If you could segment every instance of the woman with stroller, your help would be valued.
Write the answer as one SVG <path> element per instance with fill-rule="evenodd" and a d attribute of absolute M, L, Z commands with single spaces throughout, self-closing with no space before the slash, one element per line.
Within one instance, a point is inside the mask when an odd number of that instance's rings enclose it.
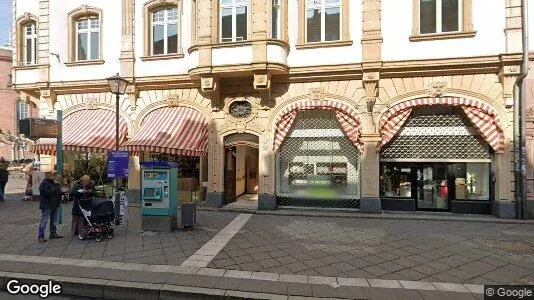
<path fill-rule="evenodd" d="M 73 188 L 71 192 L 71 196 L 73 200 L 73 204 L 72 213 L 73 216 L 72 221 L 71 231 L 73 235 L 78 235 L 83 227 L 84 225 L 84 221 L 83 214 L 80 209 L 79 205 L 80 201 L 87 201 L 92 199 L 96 193 L 95 184 L 91 179 L 89 175 L 83 175 L 81 179 L 75 182 Z"/>

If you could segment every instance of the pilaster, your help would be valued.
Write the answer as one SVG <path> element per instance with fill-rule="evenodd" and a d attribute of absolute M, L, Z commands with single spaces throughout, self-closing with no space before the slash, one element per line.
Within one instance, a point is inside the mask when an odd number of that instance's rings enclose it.
<path fill-rule="evenodd" d="M 377 151 L 377 146 L 380 139 L 380 135 L 376 133 L 370 134 L 363 134 L 362 138 L 364 142 L 365 148 L 364 152 L 361 157 L 361 174 L 363 174 L 361 182 L 361 188 L 360 211 L 367 213 L 379 213 L 382 211 L 381 200 L 379 194 L 379 154 Z"/>
<path fill-rule="evenodd" d="M 122 0 L 122 33 L 121 40 L 122 44 L 120 58 L 120 68 L 122 76 L 127 79 L 133 79 L 135 76 L 134 70 L 135 62 L 135 47 L 134 38 L 135 24 L 134 20 L 135 12 L 135 0 Z"/>
<path fill-rule="evenodd" d="M 518 53 L 522 51 L 522 27 L 521 4 L 521 0 L 506 0 L 506 26 L 505 24 L 506 53 Z"/>
<path fill-rule="evenodd" d="M 57 100 L 57 96 L 54 91 L 47 89 L 40 91 L 39 115 L 41 117 L 47 118 L 51 118 L 55 117 L 54 112 L 54 107 Z"/>
<path fill-rule="evenodd" d="M 254 83 L 253 83 L 255 90 L 262 91 L 270 90 L 270 75 L 268 71 L 266 71 L 267 67 L 266 63 L 267 61 L 267 49 L 268 27 L 269 17 L 268 13 L 271 6 L 270 1 L 263 0 L 251 1 L 252 7 L 252 48 L 253 54 L 252 61 L 252 65 L 254 76 Z"/>
<path fill-rule="evenodd" d="M 509 108 L 514 105 L 513 93 L 515 81 L 520 74 L 520 70 L 521 56 L 520 54 L 512 55 L 514 54 L 506 54 L 500 56 L 501 62 L 501 69 L 499 73 L 499 79 L 503 87 L 503 93 L 504 105 Z"/>
<path fill-rule="evenodd" d="M 49 24 L 49 0 L 39 0 L 39 15 L 38 38 L 38 53 L 37 53 L 39 64 L 44 65 L 48 65 L 50 53 L 49 48 L 49 39 L 50 35 Z M 45 72 L 41 72 L 41 82 L 49 82 L 48 70 Z"/>

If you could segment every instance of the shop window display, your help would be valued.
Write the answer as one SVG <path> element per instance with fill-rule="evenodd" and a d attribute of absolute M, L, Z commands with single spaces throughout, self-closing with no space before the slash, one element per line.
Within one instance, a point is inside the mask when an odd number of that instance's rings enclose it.
<path fill-rule="evenodd" d="M 348 198 L 359 198 L 359 151 L 346 137 L 340 128 L 334 111 L 325 110 L 300 111 L 293 128 L 284 141 L 277 156 L 277 195 L 284 197 L 313 198 L 327 199 Z"/>
<path fill-rule="evenodd" d="M 199 170 L 200 158 L 198 157 L 193 157 L 177 155 L 164 153 L 151 153 L 149 156 L 149 160 L 154 161 L 161 161 L 174 162 L 178 164 L 179 176 L 189 178 L 198 178 L 199 174 Z"/>

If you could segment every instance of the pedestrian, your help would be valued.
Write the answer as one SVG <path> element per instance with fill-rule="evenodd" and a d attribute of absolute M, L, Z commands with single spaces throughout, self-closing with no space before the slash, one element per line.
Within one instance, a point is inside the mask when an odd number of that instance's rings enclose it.
<path fill-rule="evenodd" d="M 83 227 L 84 225 L 84 218 L 79 206 L 80 202 L 86 201 L 92 199 L 96 193 L 95 184 L 91 179 L 89 175 L 84 175 L 79 180 L 75 182 L 73 188 L 71 192 L 71 197 L 73 200 L 71 233 L 74 235 L 78 235 Z"/>
<path fill-rule="evenodd" d="M 4 202 L 5 188 L 9 178 L 9 173 L 8 169 L 9 163 L 2 157 L 0 157 L 0 202 Z"/>
<path fill-rule="evenodd" d="M 60 180 L 57 173 L 48 173 L 45 179 L 41 183 L 39 187 L 40 195 L 40 203 L 39 207 L 42 213 L 38 234 L 38 242 L 46 242 L 45 233 L 48 220 L 50 220 L 50 232 L 49 239 L 55 239 L 62 238 L 62 236 L 58 235 L 56 225 L 58 208 L 61 202 L 60 185 Z"/>

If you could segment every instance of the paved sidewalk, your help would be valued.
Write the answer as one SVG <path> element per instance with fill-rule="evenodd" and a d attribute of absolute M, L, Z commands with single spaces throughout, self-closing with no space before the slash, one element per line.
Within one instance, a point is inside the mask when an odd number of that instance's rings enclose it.
<path fill-rule="evenodd" d="M 163 300 L 167 295 L 208 294 L 216 298 L 292 299 L 296 297 L 332 297 L 342 299 L 358 297 L 365 299 L 482 299 L 482 285 L 498 283 L 534 284 L 534 226 L 529 224 L 482 222 L 314 217 L 253 214 L 249 215 L 218 211 L 199 211 L 195 228 L 189 232 L 180 230 L 170 233 L 143 232 L 140 228 L 140 213 L 138 207 L 130 207 L 127 226 L 117 226 L 115 238 L 98 242 L 94 240 L 80 241 L 71 236 L 41 244 L 36 242 L 36 232 L 39 219 L 38 202 L 21 202 L 18 195 L 9 195 L 6 203 L 0 204 L 0 283 L 6 278 L 52 278 L 60 279 L 72 286 L 78 286 L 89 279 L 101 280 L 94 284 L 100 297 L 135 292 L 146 293 Z M 64 223 L 59 231 L 66 234 L 70 228 L 70 203 L 63 207 Z"/>

